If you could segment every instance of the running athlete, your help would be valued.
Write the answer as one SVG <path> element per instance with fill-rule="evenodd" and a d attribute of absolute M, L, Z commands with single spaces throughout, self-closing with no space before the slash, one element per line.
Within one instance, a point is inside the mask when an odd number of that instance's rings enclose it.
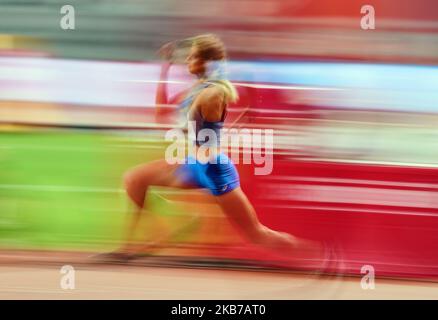
<path fill-rule="evenodd" d="M 216 151 L 208 155 L 210 161 L 186 158 L 186 164 L 170 164 L 164 159 L 137 166 L 129 170 L 124 176 L 124 185 L 128 196 L 136 208 L 128 232 L 128 240 L 116 254 L 127 259 L 137 253 L 140 249 L 131 241 L 138 225 L 139 218 L 143 213 L 147 214 L 145 199 L 150 186 L 160 186 L 189 189 L 200 188 L 208 190 L 214 197 L 226 216 L 237 229 L 252 243 L 288 256 L 293 256 L 297 250 L 310 247 L 315 248 L 313 243 L 283 232 L 275 231 L 265 226 L 258 220 L 255 210 L 240 186 L 239 174 L 233 162 L 223 153 Z M 162 47 L 160 54 L 168 61 L 162 65 L 161 74 L 156 96 L 157 112 L 158 116 L 162 115 L 162 110 L 159 106 L 175 103 L 179 103 L 181 110 L 186 112 L 187 119 L 195 124 L 196 138 L 196 149 L 209 142 L 199 138 L 198 133 L 203 129 L 207 128 L 213 130 L 218 138 L 216 142 L 210 142 L 209 149 L 219 145 L 220 130 L 223 126 L 227 113 L 227 105 L 237 100 L 237 92 L 231 83 L 222 77 L 220 67 L 226 60 L 226 51 L 223 43 L 217 36 L 208 34 L 194 37 L 189 39 L 190 49 L 186 62 L 189 72 L 198 78 L 194 85 L 189 91 L 179 95 L 173 100 L 169 99 L 167 93 L 166 82 L 169 69 L 172 63 L 172 57 L 175 45 L 171 43 Z"/>

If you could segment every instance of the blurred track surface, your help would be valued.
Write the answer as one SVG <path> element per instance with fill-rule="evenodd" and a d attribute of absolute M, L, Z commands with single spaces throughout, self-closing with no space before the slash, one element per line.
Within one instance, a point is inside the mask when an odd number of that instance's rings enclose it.
<path fill-rule="evenodd" d="M 38 266 L 19 267 L 15 266 L 1 266 L 0 271 L 0 299 L 188 299 L 341 299 L 438 299 L 437 283 L 381 279 L 376 279 L 375 290 L 362 290 L 359 277 L 348 277 L 340 278 L 333 276 L 317 276 L 258 272 L 219 270 L 202 270 L 146 267 L 108 266 L 97 266 L 77 268 L 75 276 L 76 280 L 76 286 L 74 290 L 61 290 L 60 285 L 60 269 L 56 267 Z"/>

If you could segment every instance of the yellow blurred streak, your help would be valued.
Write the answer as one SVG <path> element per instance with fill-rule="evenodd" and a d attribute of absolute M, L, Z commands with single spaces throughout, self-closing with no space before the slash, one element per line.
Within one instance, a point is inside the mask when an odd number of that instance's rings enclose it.
<path fill-rule="evenodd" d="M 26 49 L 36 48 L 40 48 L 44 43 L 44 41 L 36 37 L 20 35 L 12 34 L 0 34 L 0 50 Z"/>
<path fill-rule="evenodd" d="M 7 101 L 0 101 L 0 119 L 5 122 L 16 123 L 28 123 L 39 122 L 49 124 L 56 124 L 65 119 L 65 117 L 60 106 L 56 104 L 47 103 L 31 102 Z"/>
<path fill-rule="evenodd" d="M 15 45 L 14 45 L 16 41 L 14 36 L 10 35 L 8 35 L 0 34 L 0 49 L 11 49 L 15 48 Z"/>

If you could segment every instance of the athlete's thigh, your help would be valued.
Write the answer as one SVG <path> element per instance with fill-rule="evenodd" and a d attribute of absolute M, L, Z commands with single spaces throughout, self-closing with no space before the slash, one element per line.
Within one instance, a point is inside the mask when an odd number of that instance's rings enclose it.
<path fill-rule="evenodd" d="M 160 159 L 144 164 L 138 165 L 130 169 L 125 175 L 125 179 L 128 179 L 132 181 L 136 184 L 146 187 L 147 186 L 161 186 L 178 188 L 191 189 L 197 187 L 181 179 L 181 177 L 176 174 L 181 165 L 177 164 L 170 164 L 164 159 Z"/>

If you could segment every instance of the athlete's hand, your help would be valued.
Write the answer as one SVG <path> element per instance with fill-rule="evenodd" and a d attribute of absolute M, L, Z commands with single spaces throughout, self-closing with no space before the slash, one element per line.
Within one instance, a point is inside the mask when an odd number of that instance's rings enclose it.
<path fill-rule="evenodd" d="M 174 54 L 177 46 L 175 41 L 173 41 L 165 44 L 157 51 L 157 55 L 161 58 L 165 60 L 170 63 L 173 63 L 174 61 Z"/>

